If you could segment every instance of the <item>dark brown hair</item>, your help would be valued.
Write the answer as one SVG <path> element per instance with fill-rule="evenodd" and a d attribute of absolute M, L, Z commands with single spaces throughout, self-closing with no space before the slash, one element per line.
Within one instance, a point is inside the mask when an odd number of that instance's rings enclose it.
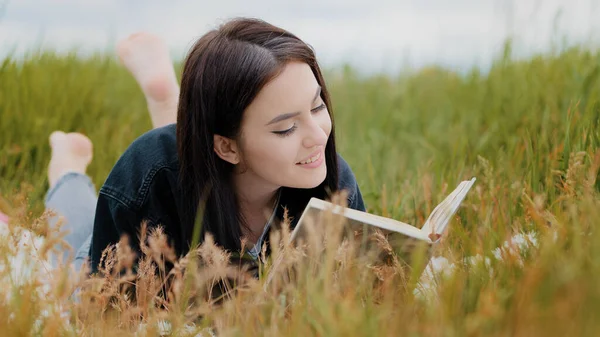
<path fill-rule="evenodd" d="M 281 72 L 288 61 L 298 61 L 308 64 L 321 88 L 321 96 L 332 118 L 332 128 L 325 150 L 327 173 L 324 183 L 313 189 L 298 189 L 286 188 L 291 215 L 302 211 L 311 196 L 323 198 L 338 188 L 338 171 L 333 122 L 330 100 L 326 86 L 312 48 L 291 33 L 258 19 L 236 18 L 225 23 L 201 37 L 190 50 L 183 68 L 177 122 L 177 138 L 180 169 L 180 183 L 184 198 L 181 221 L 184 232 L 190 243 L 199 206 L 203 206 L 200 234 L 201 240 L 208 231 L 214 236 L 217 244 L 230 251 L 239 251 L 241 242 L 242 228 L 245 224 L 240 214 L 232 179 L 234 165 L 219 158 L 213 150 L 215 134 L 234 139 L 240 136 L 243 113 L 264 86 Z"/>

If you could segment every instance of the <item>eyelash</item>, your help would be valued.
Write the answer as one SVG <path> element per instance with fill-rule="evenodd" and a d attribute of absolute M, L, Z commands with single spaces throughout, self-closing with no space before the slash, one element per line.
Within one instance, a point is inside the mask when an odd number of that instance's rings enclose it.
<path fill-rule="evenodd" d="M 297 128 L 296 124 L 294 124 L 291 128 L 286 130 L 280 131 L 273 131 L 273 133 L 281 137 L 286 137 L 292 134 Z M 316 113 L 322 110 L 326 107 L 324 102 L 322 104 L 315 108 L 311 110 L 312 113 Z"/>

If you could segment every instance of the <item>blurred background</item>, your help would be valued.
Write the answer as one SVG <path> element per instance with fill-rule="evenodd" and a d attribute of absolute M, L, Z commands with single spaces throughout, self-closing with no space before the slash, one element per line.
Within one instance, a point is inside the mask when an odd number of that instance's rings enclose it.
<path fill-rule="evenodd" d="M 38 48 L 49 48 L 59 51 L 76 50 L 80 53 L 111 50 L 117 40 L 139 30 L 147 30 L 166 38 L 176 59 L 181 59 L 193 41 L 223 20 L 235 16 L 248 16 L 259 17 L 289 30 L 314 46 L 322 64 L 329 67 L 348 63 L 361 72 L 394 72 L 406 68 L 418 69 L 426 65 L 437 64 L 458 71 L 464 71 L 476 66 L 484 70 L 489 69 L 493 58 L 502 53 L 504 43 L 508 37 L 513 38 L 513 51 L 515 57 L 527 57 L 533 53 L 546 52 L 578 44 L 597 45 L 600 28 L 598 1 L 592 0 L 399 0 L 323 0 L 285 1 L 271 0 L 249 1 L 235 0 L 227 1 L 87 0 L 0 0 L 0 57 L 21 55 Z"/>

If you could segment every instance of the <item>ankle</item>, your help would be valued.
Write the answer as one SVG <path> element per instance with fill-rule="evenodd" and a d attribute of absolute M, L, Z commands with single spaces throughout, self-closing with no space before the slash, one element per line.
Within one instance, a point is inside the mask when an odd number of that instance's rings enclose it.
<path fill-rule="evenodd" d="M 178 100 L 179 92 L 178 84 L 174 81 L 168 80 L 162 77 L 158 77 L 148 81 L 144 84 L 143 89 L 145 95 L 147 100 L 150 101 L 162 103 L 176 102 Z"/>
<path fill-rule="evenodd" d="M 161 102 L 148 100 L 147 102 L 150 115 L 152 122 L 153 128 L 157 128 L 171 124 L 177 123 L 177 109 L 178 99 L 169 99 Z"/>

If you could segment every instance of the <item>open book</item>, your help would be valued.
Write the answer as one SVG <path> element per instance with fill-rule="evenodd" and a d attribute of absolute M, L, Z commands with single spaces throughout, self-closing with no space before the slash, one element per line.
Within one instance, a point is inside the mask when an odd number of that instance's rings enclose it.
<path fill-rule="evenodd" d="M 311 199 L 298 222 L 291 235 L 291 240 L 296 244 L 311 242 L 310 236 L 321 235 L 325 228 L 317 224 L 330 224 L 332 214 L 339 218 L 341 215 L 344 224 L 341 233 L 345 238 L 351 238 L 358 240 L 363 249 L 359 254 L 373 244 L 373 238 L 371 234 L 378 233 L 385 237 L 390 246 L 406 266 L 413 268 L 413 253 L 419 245 L 426 246 L 424 259 L 418 268 L 422 271 L 431 257 L 432 247 L 437 243 L 447 230 L 449 224 L 460 205 L 477 179 L 473 178 L 471 180 L 463 181 L 440 204 L 436 206 L 420 229 L 412 225 L 388 218 L 336 205 L 330 202 L 315 198 Z M 268 284 L 271 277 L 267 277 Z"/>
<path fill-rule="evenodd" d="M 304 220 L 309 217 L 319 218 L 319 213 L 328 211 L 345 216 L 350 225 L 368 225 L 377 227 L 384 230 L 398 233 L 431 243 L 436 243 L 445 232 L 452 217 L 457 211 L 460 205 L 473 185 L 476 179 L 472 178 L 472 180 L 462 181 L 455 190 L 443 200 L 440 204 L 436 206 L 420 229 L 412 225 L 408 224 L 392 219 L 383 217 L 352 209 L 335 205 L 327 201 L 315 198 L 311 198 L 297 225 L 292 233 L 291 239 L 294 240 L 302 234 Z"/>

